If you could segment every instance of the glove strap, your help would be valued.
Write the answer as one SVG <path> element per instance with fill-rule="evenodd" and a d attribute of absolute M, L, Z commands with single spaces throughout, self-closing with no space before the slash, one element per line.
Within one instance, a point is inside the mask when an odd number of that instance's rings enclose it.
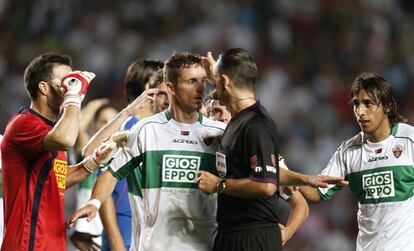
<path fill-rule="evenodd" d="M 92 173 L 101 166 L 92 156 L 90 156 L 86 158 L 83 163 L 83 168 L 90 173 Z"/>
<path fill-rule="evenodd" d="M 68 106 L 76 106 L 80 111 L 81 107 L 82 98 L 81 96 L 73 95 L 68 95 L 64 97 L 64 101 L 63 102 L 62 107 L 65 108 Z"/>

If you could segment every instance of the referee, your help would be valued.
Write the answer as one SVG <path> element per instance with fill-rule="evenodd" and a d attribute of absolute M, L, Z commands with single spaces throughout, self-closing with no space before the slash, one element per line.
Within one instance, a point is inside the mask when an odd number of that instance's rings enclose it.
<path fill-rule="evenodd" d="M 325 187 L 330 183 L 344 183 L 341 178 L 322 176 L 308 176 L 282 169 L 279 170 L 277 158 L 279 151 L 276 126 L 264 108 L 255 98 L 254 90 L 257 74 L 256 65 L 249 53 L 242 49 L 235 48 L 228 50 L 219 56 L 219 60 L 215 63 L 210 53 L 204 63 L 210 74 L 210 79 L 215 85 L 220 102 L 225 105 L 233 116 L 223 135 L 219 149 L 216 154 L 216 165 L 220 178 L 206 171 L 199 171 L 198 182 L 200 189 L 207 193 L 213 193 L 218 192 L 218 209 L 217 214 L 218 230 L 214 245 L 214 250 L 235 250 L 239 251 L 248 250 L 282 250 L 281 232 L 278 225 L 279 221 L 279 216 L 277 212 L 278 202 L 276 191 L 278 185 L 309 185 L 315 187 Z"/>

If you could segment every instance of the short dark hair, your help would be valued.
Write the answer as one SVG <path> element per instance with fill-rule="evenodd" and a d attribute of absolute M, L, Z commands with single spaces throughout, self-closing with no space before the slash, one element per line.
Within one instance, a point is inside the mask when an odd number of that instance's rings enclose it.
<path fill-rule="evenodd" d="M 255 62 L 246 50 L 239 48 L 233 48 L 227 50 L 219 56 L 217 67 L 219 75 L 226 74 L 234 83 L 237 87 L 253 89 L 256 83 L 257 75 L 257 67 Z"/>
<path fill-rule="evenodd" d="M 52 81 L 53 68 L 57 65 L 64 65 L 71 66 L 72 61 L 69 56 L 58 53 L 52 52 L 41 54 L 32 60 L 26 68 L 24 74 L 24 82 L 26 90 L 28 94 L 31 99 L 36 99 L 38 95 L 38 86 L 39 82 L 43 81 L 49 83 Z"/>
<path fill-rule="evenodd" d="M 163 74 L 163 69 L 160 69 L 153 73 L 149 80 L 149 87 L 152 88 L 156 88 L 159 84 L 163 83 L 164 79 Z"/>
<path fill-rule="evenodd" d="M 186 52 L 177 52 L 170 56 L 166 61 L 164 67 L 164 82 L 170 82 L 176 85 L 179 77 L 181 68 L 186 68 L 195 65 L 201 65 L 201 61 L 202 59 L 200 55 L 198 54 Z"/>
<path fill-rule="evenodd" d="M 362 89 L 366 91 L 370 98 L 374 99 L 377 103 L 377 104 L 382 106 L 387 111 L 387 115 L 390 122 L 392 124 L 399 122 L 407 122 L 407 119 L 398 113 L 396 100 L 394 92 L 389 82 L 383 77 L 376 73 L 365 72 L 356 77 L 351 88 L 350 98 L 351 102 L 358 94 Z"/>
<path fill-rule="evenodd" d="M 164 64 L 160 61 L 156 60 L 142 59 L 138 59 L 131 64 L 128 69 L 124 81 L 126 94 L 128 103 L 132 102 L 135 98 L 139 96 L 145 89 L 145 85 L 149 80 L 152 74 L 159 69 L 162 69 Z"/>

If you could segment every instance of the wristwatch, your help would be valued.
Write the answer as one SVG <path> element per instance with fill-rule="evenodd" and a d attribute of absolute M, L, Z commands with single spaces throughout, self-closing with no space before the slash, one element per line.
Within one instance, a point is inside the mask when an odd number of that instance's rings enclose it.
<path fill-rule="evenodd" d="M 217 185 L 217 189 L 218 193 L 224 193 L 226 188 L 226 179 L 222 179 Z"/>

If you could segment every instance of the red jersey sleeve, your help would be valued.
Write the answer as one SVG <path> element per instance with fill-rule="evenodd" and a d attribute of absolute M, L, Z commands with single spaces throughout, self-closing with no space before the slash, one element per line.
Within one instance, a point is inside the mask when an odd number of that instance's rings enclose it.
<path fill-rule="evenodd" d="M 42 145 L 44 138 L 47 134 L 52 128 L 51 126 L 47 124 L 39 118 L 25 114 L 20 114 L 18 118 L 17 117 L 12 128 L 13 131 L 11 135 L 15 136 L 13 141 L 15 145 L 24 151 L 34 153 L 44 152 Z"/>

